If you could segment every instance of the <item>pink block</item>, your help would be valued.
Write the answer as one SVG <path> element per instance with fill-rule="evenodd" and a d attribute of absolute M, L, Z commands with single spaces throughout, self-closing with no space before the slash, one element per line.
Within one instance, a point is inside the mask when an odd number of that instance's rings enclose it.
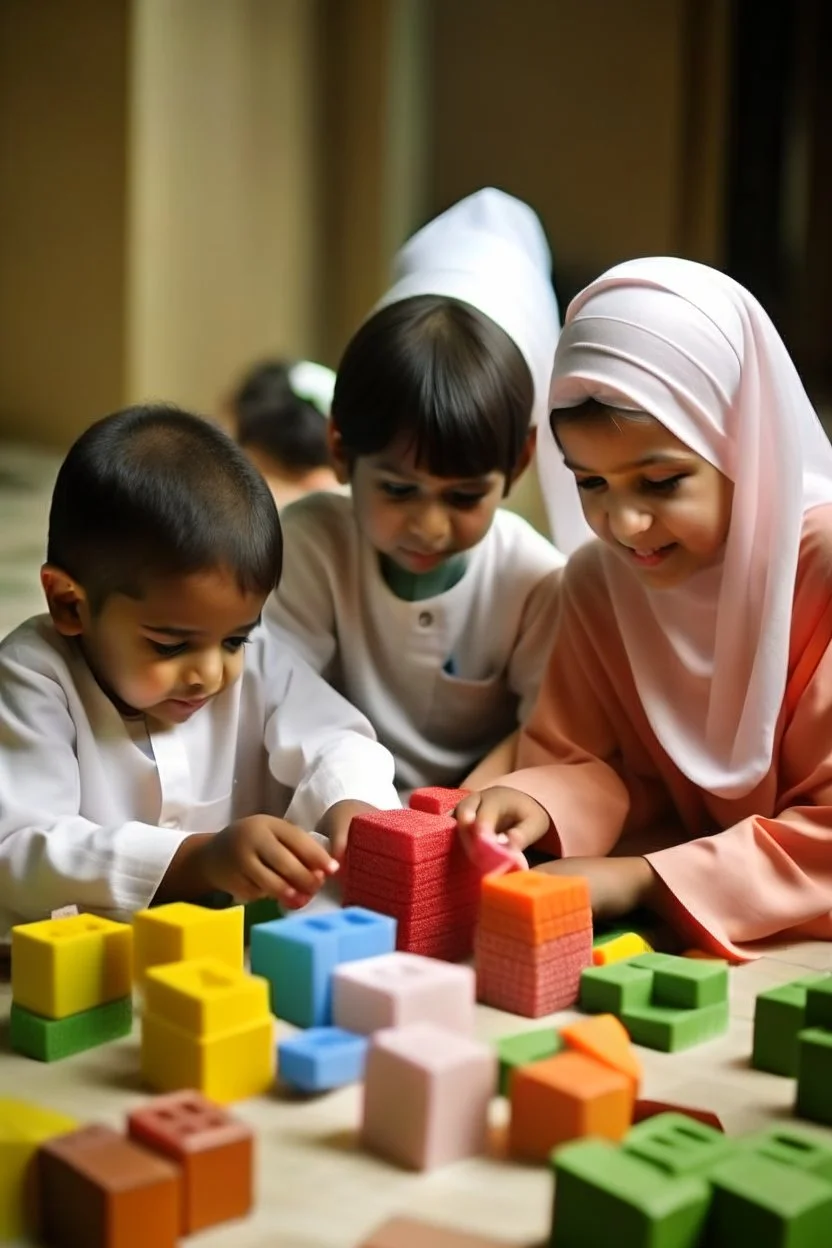
<path fill-rule="evenodd" d="M 415 1023 L 409 1026 L 376 1032 L 369 1049 L 365 1078 L 362 1142 L 370 1150 L 408 1168 L 427 1170 L 484 1152 L 488 1133 L 488 1107 L 496 1085 L 496 1054 L 491 1047 L 431 1023 Z"/>
<path fill-rule="evenodd" d="M 472 861 L 479 872 L 483 875 L 498 873 L 504 874 L 519 870 L 528 870 L 528 863 L 521 851 L 513 849 L 495 839 L 480 836 L 472 838 L 469 850 Z"/>
<path fill-rule="evenodd" d="M 473 1034 L 475 1018 L 476 978 L 473 969 L 405 952 L 396 952 L 340 965 L 333 974 L 333 1021 L 336 1026 L 355 1033 L 369 1034 L 381 1028 L 400 1027 L 423 1021 L 436 1023 L 447 1029 L 467 1034 Z"/>

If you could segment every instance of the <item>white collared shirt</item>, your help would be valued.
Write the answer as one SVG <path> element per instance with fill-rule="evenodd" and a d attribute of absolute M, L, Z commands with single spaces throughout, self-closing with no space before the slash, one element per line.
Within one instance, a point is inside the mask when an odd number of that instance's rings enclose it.
<path fill-rule="evenodd" d="M 310 831 L 334 802 L 349 798 L 385 808 L 398 807 L 392 755 L 376 741 L 368 721 L 290 650 L 258 627 L 249 637 L 242 677 L 181 725 L 148 729 L 145 719 L 125 720 L 96 682 L 77 646 L 57 633 L 47 615 L 25 622 L 0 644 L 0 940 L 13 923 L 43 917 L 66 903 L 112 917 L 124 917 L 150 903 L 180 843 L 194 832 L 217 832 L 234 820 L 256 813 L 280 814 Z"/>

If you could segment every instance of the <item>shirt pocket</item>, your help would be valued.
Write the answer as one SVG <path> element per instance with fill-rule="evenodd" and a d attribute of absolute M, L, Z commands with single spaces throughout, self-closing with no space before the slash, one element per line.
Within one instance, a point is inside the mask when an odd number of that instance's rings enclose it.
<path fill-rule="evenodd" d="M 455 676 L 443 670 L 437 676 L 434 687 L 434 696 L 426 726 L 426 735 L 443 747 L 470 750 L 487 749 L 514 730 L 517 725 L 518 698 L 508 687 L 505 672 L 480 679 L 468 679 Z"/>

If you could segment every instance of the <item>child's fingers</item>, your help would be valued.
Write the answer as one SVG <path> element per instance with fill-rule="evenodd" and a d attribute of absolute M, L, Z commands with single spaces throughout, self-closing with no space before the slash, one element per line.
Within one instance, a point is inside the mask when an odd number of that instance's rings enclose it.
<path fill-rule="evenodd" d="M 273 877 L 277 877 L 296 894 L 311 896 L 318 892 L 327 874 L 322 870 L 310 870 L 296 855 L 290 846 L 274 835 L 263 838 L 256 847 L 256 854 L 260 867 L 266 871 Z M 283 890 L 279 890 L 276 880 L 272 878 L 269 883 L 269 895 L 288 902 L 292 899 L 286 896 Z M 259 881 L 265 877 L 259 872 L 255 875 L 253 869 L 250 874 Z"/>
<path fill-rule="evenodd" d="M 329 851 L 323 842 L 302 829 L 290 823 L 282 822 L 279 835 L 280 841 L 305 868 L 316 876 L 320 873 L 322 878 L 336 874 L 339 869 L 339 862 Z"/>

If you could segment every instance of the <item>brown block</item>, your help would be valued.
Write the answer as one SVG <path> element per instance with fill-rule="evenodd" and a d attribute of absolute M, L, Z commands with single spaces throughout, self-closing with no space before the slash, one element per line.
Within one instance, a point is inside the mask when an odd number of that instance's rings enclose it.
<path fill-rule="evenodd" d="M 248 1215 L 253 1202 L 253 1135 L 251 1129 L 197 1091 L 182 1091 L 155 1098 L 147 1105 L 128 1116 L 128 1130 L 132 1139 L 176 1163 L 181 1169 L 181 1192 L 180 1201 L 182 1234 L 187 1235 L 206 1227 Z"/>
<path fill-rule="evenodd" d="M 383 1223 L 359 1248 L 512 1248 L 507 1242 L 442 1227 L 410 1218 L 395 1218 Z"/>
<path fill-rule="evenodd" d="M 41 1236 L 54 1248 L 151 1248 L 175 1248 L 180 1228 L 178 1169 L 107 1127 L 93 1125 L 43 1143 L 38 1156 Z"/>

